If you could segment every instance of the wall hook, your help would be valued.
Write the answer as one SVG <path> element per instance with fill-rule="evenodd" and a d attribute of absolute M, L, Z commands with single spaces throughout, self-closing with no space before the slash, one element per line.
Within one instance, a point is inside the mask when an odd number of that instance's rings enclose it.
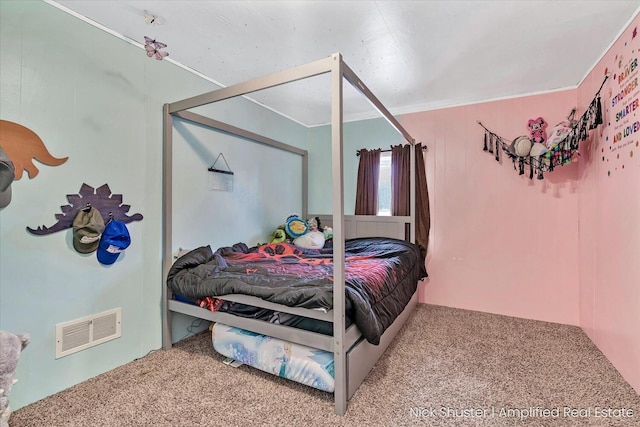
<path fill-rule="evenodd" d="M 72 227 L 73 221 L 79 210 L 89 209 L 92 207 L 96 208 L 101 214 L 103 218 L 115 219 L 122 222 L 127 223 L 134 221 L 139 221 L 143 219 L 143 215 L 139 213 L 129 216 L 130 205 L 122 204 L 122 194 L 112 194 L 107 183 L 95 189 L 84 182 L 78 194 L 71 194 L 66 196 L 70 204 L 61 206 L 62 214 L 54 214 L 57 221 L 54 225 L 48 227 L 44 225 L 34 228 L 26 227 L 28 232 L 35 235 L 46 235 Z"/>

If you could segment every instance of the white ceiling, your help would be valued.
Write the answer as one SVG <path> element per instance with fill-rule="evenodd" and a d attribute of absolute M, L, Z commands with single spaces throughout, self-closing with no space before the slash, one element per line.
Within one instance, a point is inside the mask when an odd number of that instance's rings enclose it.
<path fill-rule="evenodd" d="M 349 66 L 393 114 L 398 114 L 572 87 L 582 80 L 639 10 L 640 0 L 559 0 L 375 1 L 293 1 L 89 0 L 61 0 L 49 3 L 89 19 L 141 45 L 145 35 L 167 44 L 168 59 L 197 71 L 223 86 L 229 85 L 320 59 L 339 51 Z M 329 122 L 329 79 L 315 78 L 251 95 L 253 99 L 306 126 Z M 350 89 L 345 96 L 345 119 L 350 120 L 371 117 L 373 109 Z M 153 24 L 146 21 L 145 10 L 158 17 Z"/>

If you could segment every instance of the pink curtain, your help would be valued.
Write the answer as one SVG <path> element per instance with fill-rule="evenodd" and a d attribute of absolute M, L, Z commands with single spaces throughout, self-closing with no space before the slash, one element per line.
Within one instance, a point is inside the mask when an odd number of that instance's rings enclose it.
<path fill-rule="evenodd" d="M 358 153 L 360 158 L 359 163 L 357 181 L 355 212 L 356 215 L 376 215 L 378 210 L 378 186 L 380 170 L 380 149 L 371 150 L 361 149 Z"/>

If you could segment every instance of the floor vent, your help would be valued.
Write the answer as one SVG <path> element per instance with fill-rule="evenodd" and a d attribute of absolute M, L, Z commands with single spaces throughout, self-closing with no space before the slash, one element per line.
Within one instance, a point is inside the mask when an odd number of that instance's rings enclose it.
<path fill-rule="evenodd" d="M 63 357 L 68 355 L 94 346 L 119 337 L 121 336 L 121 308 L 116 309 L 74 320 L 56 325 L 56 359 Z"/>

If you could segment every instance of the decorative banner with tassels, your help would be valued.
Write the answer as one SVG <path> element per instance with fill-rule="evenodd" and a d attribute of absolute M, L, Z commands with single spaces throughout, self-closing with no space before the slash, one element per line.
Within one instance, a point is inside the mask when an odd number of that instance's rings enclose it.
<path fill-rule="evenodd" d="M 553 171 L 555 167 L 571 163 L 574 156 L 578 152 L 579 142 L 587 139 L 590 131 L 603 123 L 600 93 L 608 77 L 606 76 L 584 114 L 577 120 L 573 119 L 574 110 L 569 117 L 570 126 L 562 139 L 555 142 L 549 147 L 540 148 L 540 144 L 534 144 L 530 150 L 518 151 L 518 137 L 512 141 L 507 140 L 488 129 L 478 120 L 478 124 L 484 128 L 483 150 L 494 155 L 496 161 L 500 161 L 500 150 L 512 160 L 515 170 L 518 170 L 520 175 L 525 174 L 525 166 L 529 165 L 529 178 L 533 179 L 534 171 L 537 171 L 537 179 L 544 179 L 543 172 Z"/>

